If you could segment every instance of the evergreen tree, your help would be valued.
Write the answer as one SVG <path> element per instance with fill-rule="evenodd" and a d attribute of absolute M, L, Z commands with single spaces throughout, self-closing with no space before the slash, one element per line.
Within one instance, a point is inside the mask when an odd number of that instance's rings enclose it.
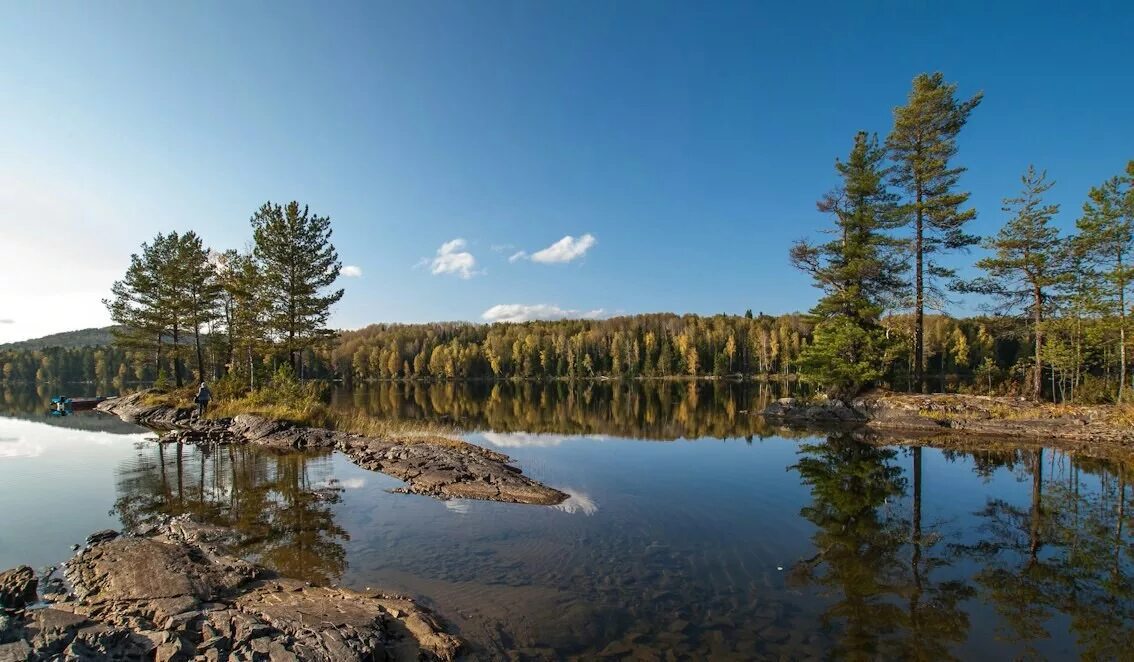
<path fill-rule="evenodd" d="M 243 376 L 251 388 L 255 388 L 255 358 L 266 343 L 263 329 L 265 316 L 264 298 L 260 290 L 263 281 L 258 264 L 251 254 L 243 254 L 229 249 L 217 261 L 217 272 L 222 291 L 222 314 L 225 331 L 225 357 L 226 371 Z"/>
<path fill-rule="evenodd" d="M 1134 273 L 1130 257 L 1134 244 L 1134 188 L 1130 185 L 1134 177 L 1134 161 L 1126 168 L 1131 174 L 1127 177 L 1117 176 L 1090 190 L 1077 226 L 1080 232 L 1079 245 L 1097 288 L 1096 297 L 1108 307 L 1108 314 L 1116 315 L 1118 320 L 1119 385 L 1118 396 L 1120 402 L 1125 396 L 1127 357 L 1126 359 L 1126 294 Z"/>
<path fill-rule="evenodd" d="M 852 395 L 864 385 L 879 378 L 884 350 L 879 318 L 884 309 L 899 299 L 906 285 L 902 277 L 904 266 L 898 255 L 896 242 L 884 232 L 896 225 L 895 198 L 886 188 L 885 151 L 874 137 L 859 131 L 846 163 L 836 160 L 836 169 L 843 181 L 840 188 L 821 199 L 818 204 L 820 211 L 832 214 L 835 222 L 834 239 L 822 245 L 801 241 L 793 245 L 790 256 L 793 265 L 811 276 L 815 286 L 825 293 L 811 312 L 816 322 L 814 341 L 803 353 L 801 368 L 806 376 L 843 395 Z"/>
<path fill-rule="evenodd" d="M 964 225 L 976 216 L 975 209 L 962 209 L 970 195 L 956 190 L 959 179 L 965 168 L 949 165 L 957 151 L 956 139 L 972 111 L 983 100 L 980 92 L 964 102 L 956 99 L 956 85 L 946 83 L 941 73 L 917 75 L 906 105 L 894 109 L 894 125 L 887 141 L 895 166 L 892 171 L 892 183 L 906 192 L 907 199 L 903 207 L 907 220 L 913 227 L 914 281 L 914 381 L 924 391 L 924 310 L 927 303 L 940 309 L 943 293 L 935 286 L 935 281 L 954 278 L 954 272 L 932 257 L 939 252 L 964 248 L 977 243 L 978 238 L 964 232 Z"/>
<path fill-rule="evenodd" d="M 334 334 L 326 325 L 331 306 L 343 297 L 342 289 L 323 294 L 337 280 L 341 266 L 336 250 L 330 241 L 332 231 L 329 217 L 310 214 L 307 206 L 302 207 L 293 200 L 284 207 L 270 202 L 264 204 L 251 219 L 255 245 L 254 254 L 261 266 L 262 290 L 265 300 L 267 327 L 281 343 L 297 375 L 302 373 L 298 360 L 302 350 L 317 346 L 332 338 Z"/>
<path fill-rule="evenodd" d="M 112 298 L 103 300 L 113 321 L 119 326 L 113 331 L 116 344 L 125 349 L 145 351 L 154 357 L 155 372 L 162 370 L 164 339 L 172 333 L 174 344 L 171 352 L 177 365 L 178 330 L 174 291 L 169 284 L 169 275 L 178 240 L 177 234 L 165 235 L 159 233 L 151 243 L 142 243 L 140 252 L 131 255 L 131 261 L 124 278 L 111 286 Z M 179 383 L 182 375 L 177 371 Z"/>
<path fill-rule="evenodd" d="M 190 231 L 182 235 L 172 234 L 176 241 L 173 259 L 170 268 L 169 286 L 173 289 L 174 303 L 174 314 L 183 319 L 181 326 L 192 331 L 194 343 L 197 372 L 196 381 L 201 382 L 206 378 L 205 363 L 201 340 L 202 327 L 211 323 L 219 317 L 219 307 L 222 290 L 214 261 L 210 259 L 210 253 L 196 232 Z"/>
<path fill-rule="evenodd" d="M 965 289 L 993 295 L 998 312 L 1024 312 L 1033 320 L 1033 354 L 1035 363 L 1031 389 L 1033 398 L 1039 400 L 1042 396 L 1042 366 L 1043 330 L 1045 316 L 1055 308 L 1059 290 L 1069 283 L 1071 276 L 1068 245 L 1051 222 L 1059 209 L 1059 204 L 1043 204 L 1043 195 L 1054 186 L 1054 182 L 1047 180 L 1045 171 L 1038 172 L 1030 165 L 1022 177 L 1023 189 L 1019 197 L 1004 199 L 1003 210 L 1014 215 L 997 234 L 984 242 L 984 247 L 994 253 L 976 263 L 987 275 L 967 285 Z"/>

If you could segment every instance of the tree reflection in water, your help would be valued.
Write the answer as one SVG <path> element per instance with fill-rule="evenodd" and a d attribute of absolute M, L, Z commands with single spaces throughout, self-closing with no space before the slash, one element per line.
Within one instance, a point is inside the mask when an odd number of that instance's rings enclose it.
<path fill-rule="evenodd" d="M 980 476 L 1008 470 L 1027 485 L 1025 500 L 989 497 L 985 506 L 970 519 L 925 527 L 921 520 L 921 449 L 910 449 L 910 474 L 903 474 L 896 449 L 871 446 L 835 434 L 820 444 L 803 444 L 794 467 L 814 499 L 800 514 L 818 527 L 813 537 L 816 555 L 797 564 L 790 577 L 795 586 L 819 586 L 827 601 L 821 622 L 832 634 L 836 658 L 889 657 L 908 659 L 953 659 L 953 648 L 968 638 L 972 600 L 991 605 L 999 616 L 996 636 L 1026 657 L 1043 657 L 1045 641 L 1059 647 L 1067 625 L 1083 657 L 1090 659 L 1123 659 L 1134 645 L 1134 592 L 1130 575 L 1134 559 L 1126 495 L 1132 472 L 1125 463 L 1074 456 L 1044 448 L 943 453 L 947 461 L 967 461 Z M 1083 475 L 1092 476 L 1089 487 L 1083 484 Z"/>
<path fill-rule="evenodd" d="M 792 467 L 811 490 L 813 500 L 800 514 L 818 527 L 812 539 L 817 553 L 793 567 L 790 582 L 799 587 L 810 585 L 819 587 L 827 602 L 820 621 L 832 635 L 832 646 L 836 658 L 956 659 L 952 648 L 966 640 L 971 625 L 963 602 L 975 596 L 975 588 L 953 568 L 957 548 L 941 543 L 949 534 L 940 523 L 927 526 L 922 520 L 922 448 L 907 449 L 911 462 L 909 476 L 903 474 L 898 450 L 865 444 L 844 435 L 831 435 L 825 442 L 801 445 L 799 461 Z"/>
<path fill-rule="evenodd" d="M 350 536 L 335 521 L 332 506 L 340 492 L 324 487 L 331 473 L 330 454 L 278 453 L 247 446 L 230 446 L 207 450 L 180 444 L 157 445 L 155 452 L 140 456 L 137 462 L 118 471 L 118 496 L 114 509 L 126 529 L 142 525 L 164 516 L 188 514 L 212 524 L 231 527 L 243 534 L 242 544 L 235 552 L 287 575 L 326 585 L 339 579 L 346 568 L 345 542 Z"/>
<path fill-rule="evenodd" d="M 586 435 L 595 434 L 647 439 L 769 437 L 777 431 L 757 415 L 768 402 L 788 392 L 787 384 L 759 382 L 665 380 L 497 382 L 379 382 L 352 389 L 341 388 L 332 393 L 332 405 L 338 408 L 360 410 L 382 419 L 422 421 L 456 425 L 464 429 L 501 432 L 549 433 Z"/>
<path fill-rule="evenodd" d="M 1030 482 L 1030 502 L 1025 506 L 993 498 L 980 513 L 982 540 L 957 549 L 982 564 L 975 577 L 983 598 L 994 605 L 1002 620 L 997 634 L 1005 640 L 1017 642 L 1028 655 L 1038 655 L 1037 643 L 1062 635 L 1055 617 L 1061 613 L 1070 617 L 1070 630 L 1078 643 L 1080 656 L 1087 659 L 1127 659 L 1134 644 L 1134 592 L 1130 583 L 1134 549 L 1127 523 L 1126 493 L 1131 471 L 1125 462 L 1110 462 L 1040 449 L 1005 452 L 1004 465 L 1014 468 L 1020 480 Z M 1084 474 L 1094 479 L 1090 488 L 1083 485 Z"/>

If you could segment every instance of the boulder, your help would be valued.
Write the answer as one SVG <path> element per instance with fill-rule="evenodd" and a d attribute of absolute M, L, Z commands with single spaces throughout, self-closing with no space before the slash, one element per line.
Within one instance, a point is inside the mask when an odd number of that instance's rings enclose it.
<path fill-rule="evenodd" d="M 275 576 L 265 569 L 227 554 L 226 546 L 240 541 L 238 535 L 182 517 L 163 522 L 150 537 L 121 536 L 98 540 L 68 563 L 65 571 L 74 588 L 74 598 L 30 613 L 22 621 L 20 645 L 6 649 L 18 659 L 89 659 L 222 660 L 226 659 L 303 660 L 450 660 L 457 654 L 462 642 L 445 631 L 431 614 L 406 598 L 309 585 L 305 582 Z"/>
<path fill-rule="evenodd" d="M 0 573 L 0 608 L 15 610 L 23 609 L 27 605 L 35 603 L 37 599 L 37 589 L 38 581 L 33 569 L 27 566 L 21 566 Z"/>

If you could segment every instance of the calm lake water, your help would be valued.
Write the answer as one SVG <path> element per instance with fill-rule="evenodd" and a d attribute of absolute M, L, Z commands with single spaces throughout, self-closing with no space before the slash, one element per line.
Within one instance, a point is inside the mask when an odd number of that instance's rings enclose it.
<path fill-rule="evenodd" d="M 664 658 L 850 658 L 997 659 L 1022 657 L 1127 659 L 1134 644 L 1134 595 L 1127 466 L 1038 447 L 990 447 L 973 453 L 861 444 L 844 435 L 783 439 L 750 413 L 776 393 L 752 384 L 596 384 L 572 388 L 565 384 L 382 385 L 332 394 L 335 407 L 360 407 L 376 415 L 433 420 L 460 427 L 470 441 L 509 453 L 528 475 L 570 493 L 571 499 L 555 508 L 427 498 L 389 493 L 400 481 L 358 468 L 340 454 L 275 454 L 251 448 L 223 448 L 208 454 L 192 447 L 158 446 L 148 432 L 96 414 L 51 419 L 40 413 L 49 392 L 0 392 L 0 569 L 24 562 L 39 567 L 68 558 L 71 545 L 96 528 L 126 526 L 165 513 L 192 512 L 250 533 L 244 554 L 292 575 L 359 588 L 376 587 L 411 594 L 433 607 L 484 657 L 592 657 L 600 653 Z"/>

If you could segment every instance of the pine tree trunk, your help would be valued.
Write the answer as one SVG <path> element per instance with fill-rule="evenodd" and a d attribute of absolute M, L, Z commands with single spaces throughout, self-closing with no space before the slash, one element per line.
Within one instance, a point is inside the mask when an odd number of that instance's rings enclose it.
<path fill-rule="evenodd" d="M 204 357 L 200 340 L 199 324 L 199 320 L 195 318 L 194 321 L 194 338 L 197 363 L 197 382 L 204 382 L 205 378 L 204 365 Z"/>
<path fill-rule="evenodd" d="M 1038 286 L 1033 288 L 1034 299 L 1035 344 L 1034 346 L 1035 370 L 1033 382 L 1033 400 L 1039 402 L 1042 398 L 1042 358 L 1041 354 L 1042 340 L 1042 332 L 1041 327 L 1043 319 L 1042 302 L 1042 293 Z M 1053 399 L 1055 394 L 1053 386 Z"/>
<path fill-rule="evenodd" d="M 1122 402 L 1124 397 L 1126 370 L 1126 333 L 1125 322 L 1126 318 L 1125 311 L 1125 278 L 1123 272 L 1123 263 L 1121 251 L 1118 255 L 1118 270 L 1119 320 L 1120 344 L 1119 359 L 1120 363 L 1119 376 L 1118 402 Z"/>
<path fill-rule="evenodd" d="M 175 383 L 177 388 L 181 388 L 183 384 L 181 365 L 179 338 L 179 326 L 176 321 L 173 326 L 173 335 L 172 333 L 174 359 L 173 364 L 175 376 Z"/>
<path fill-rule="evenodd" d="M 924 298 L 923 275 L 923 225 L 922 192 L 919 187 L 916 197 L 915 224 L 915 314 L 914 345 L 914 376 L 915 388 L 923 393 L 927 393 L 927 384 L 925 380 L 923 363 L 924 347 Z"/>

